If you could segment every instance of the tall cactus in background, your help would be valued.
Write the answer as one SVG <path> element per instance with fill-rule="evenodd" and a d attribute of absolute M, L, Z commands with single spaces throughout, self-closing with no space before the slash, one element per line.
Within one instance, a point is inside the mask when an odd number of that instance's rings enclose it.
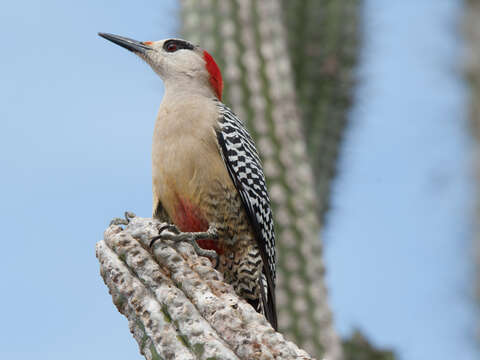
<path fill-rule="evenodd" d="M 320 225 L 317 214 L 322 218 L 328 206 L 329 186 L 334 173 L 337 154 L 350 102 L 353 79 L 351 74 L 356 58 L 360 0 L 304 0 L 300 1 L 272 0 L 261 1 L 251 0 L 182 0 L 183 35 L 213 52 L 223 71 L 225 82 L 225 101 L 245 120 L 255 138 L 263 159 L 276 219 L 279 254 L 277 297 L 280 330 L 298 344 L 319 357 L 324 355 L 331 360 L 343 358 L 339 339 L 334 330 L 323 278 L 324 271 L 321 254 Z"/>
<path fill-rule="evenodd" d="M 277 302 L 280 331 L 299 345 L 320 358 L 324 356 L 333 360 L 343 358 L 340 341 L 333 327 L 331 312 L 328 306 L 324 278 L 324 273 L 319 236 L 320 226 L 317 216 L 317 203 L 312 172 L 307 154 L 301 120 L 298 110 L 294 77 L 292 73 L 285 27 L 282 21 L 283 15 L 281 0 L 234 0 L 230 1 L 210 0 L 182 0 L 183 36 L 203 46 L 213 53 L 223 71 L 225 83 L 225 102 L 233 108 L 241 118 L 245 119 L 261 153 L 275 215 L 279 258 L 278 263 Z"/>
<path fill-rule="evenodd" d="M 363 0 L 306 0 L 296 1 L 282 0 L 284 18 L 287 30 L 288 52 L 292 64 L 298 105 L 301 110 L 307 148 L 314 174 L 319 214 L 322 222 L 329 205 L 330 184 L 336 170 L 337 156 L 351 103 L 354 84 L 353 71 L 357 61 L 358 45 L 361 35 L 359 23 Z"/>

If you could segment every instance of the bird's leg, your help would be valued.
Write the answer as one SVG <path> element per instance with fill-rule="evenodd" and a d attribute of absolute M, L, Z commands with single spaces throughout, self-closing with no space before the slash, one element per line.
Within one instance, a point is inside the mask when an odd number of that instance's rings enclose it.
<path fill-rule="evenodd" d="M 198 245 L 197 240 L 203 239 L 207 239 L 218 240 L 218 232 L 214 226 L 210 226 L 206 232 L 180 232 L 176 226 L 171 224 L 165 224 L 159 227 L 159 235 L 152 238 L 150 243 L 150 247 L 154 246 L 155 241 L 160 239 L 178 241 L 184 241 L 190 243 L 193 247 L 195 251 L 199 256 L 203 256 L 211 259 L 215 261 L 215 269 L 218 265 L 219 259 L 216 251 L 214 250 L 203 249 Z"/>
<path fill-rule="evenodd" d="M 137 216 L 132 212 L 126 211 L 124 214 L 124 218 L 114 218 L 110 223 L 110 225 L 128 225 L 131 219 Z"/>

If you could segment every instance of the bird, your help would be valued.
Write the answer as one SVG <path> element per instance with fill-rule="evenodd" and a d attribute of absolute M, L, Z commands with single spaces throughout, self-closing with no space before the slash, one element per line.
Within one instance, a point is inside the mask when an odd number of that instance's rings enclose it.
<path fill-rule="evenodd" d="M 239 117 L 222 102 L 223 80 L 219 67 L 210 53 L 200 47 L 185 40 L 174 38 L 156 41 L 140 41 L 108 33 L 97 33 L 102 37 L 134 53 L 146 62 L 163 81 L 165 89 L 155 124 L 152 145 L 152 171 L 153 217 L 173 224 L 182 232 L 203 232 L 214 228 L 218 237 L 197 239 L 199 247 L 218 255 L 217 269 L 223 274 L 224 280 L 232 285 L 236 293 L 264 315 L 273 328 L 277 331 L 277 319 L 275 299 L 276 256 L 274 224 L 271 205 L 260 158 L 254 142 L 246 127 Z"/>

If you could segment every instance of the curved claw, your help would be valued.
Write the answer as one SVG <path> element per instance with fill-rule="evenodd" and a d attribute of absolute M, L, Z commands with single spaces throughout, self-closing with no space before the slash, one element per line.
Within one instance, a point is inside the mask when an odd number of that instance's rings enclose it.
<path fill-rule="evenodd" d="M 151 239 L 149 246 L 151 248 L 152 248 L 156 240 L 158 240 L 163 237 L 159 235 L 160 236 L 156 236 L 152 238 Z"/>
<path fill-rule="evenodd" d="M 165 223 L 158 227 L 158 229 L 159 235 L 152 238 L 150 242 L 149 247 L 152 248 L 156 240 L 158 240 L 165 237 L 166 234 L 163 234 L 164 231 L 171 233 L 175 234 L 175 235 L 180 233 L 179 229 L 174 225 L 172 224 Z"/>
<path fill-rule="evenodd" d="M 167 231 L 175 234 L 179 234 L 180 232 L 180 230 L 173 224 L 171 224 L 165 223 L 158 227 L 158 231 L 160 235 L 163 231 Z"/>
<path fill-rule="evenodd" d="M 136 217 L 136 214 L 132 212 L 128 211 L 125 211 L 124 216 L 127 222 L 128 221 L 129 223 L 130 219 L 132 219 Z"/>
<path fill-rule="evenodd" d="M 218 267 L 219 263 L 219 257 L 218 253 L 214 250 L 210 250 L 201 248 L 197 243 L 196 241 L 193 241 L 192 244 L 197 254 L 197 255 L 209 258 L 215 262 L 214 268 L 216 269 Z"/>

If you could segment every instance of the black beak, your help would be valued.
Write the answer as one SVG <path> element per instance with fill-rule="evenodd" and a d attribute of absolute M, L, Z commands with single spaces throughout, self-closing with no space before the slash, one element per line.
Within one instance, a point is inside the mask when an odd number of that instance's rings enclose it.
<path fill-rule="evenodd" d="M 149 50 L 154 50 L 148 46 L 141 42 L 128 38 L 120 36 L 107 33 L 98 33 L 98 35 L 106 39 L 135 53 L 144 53 Z"/>

